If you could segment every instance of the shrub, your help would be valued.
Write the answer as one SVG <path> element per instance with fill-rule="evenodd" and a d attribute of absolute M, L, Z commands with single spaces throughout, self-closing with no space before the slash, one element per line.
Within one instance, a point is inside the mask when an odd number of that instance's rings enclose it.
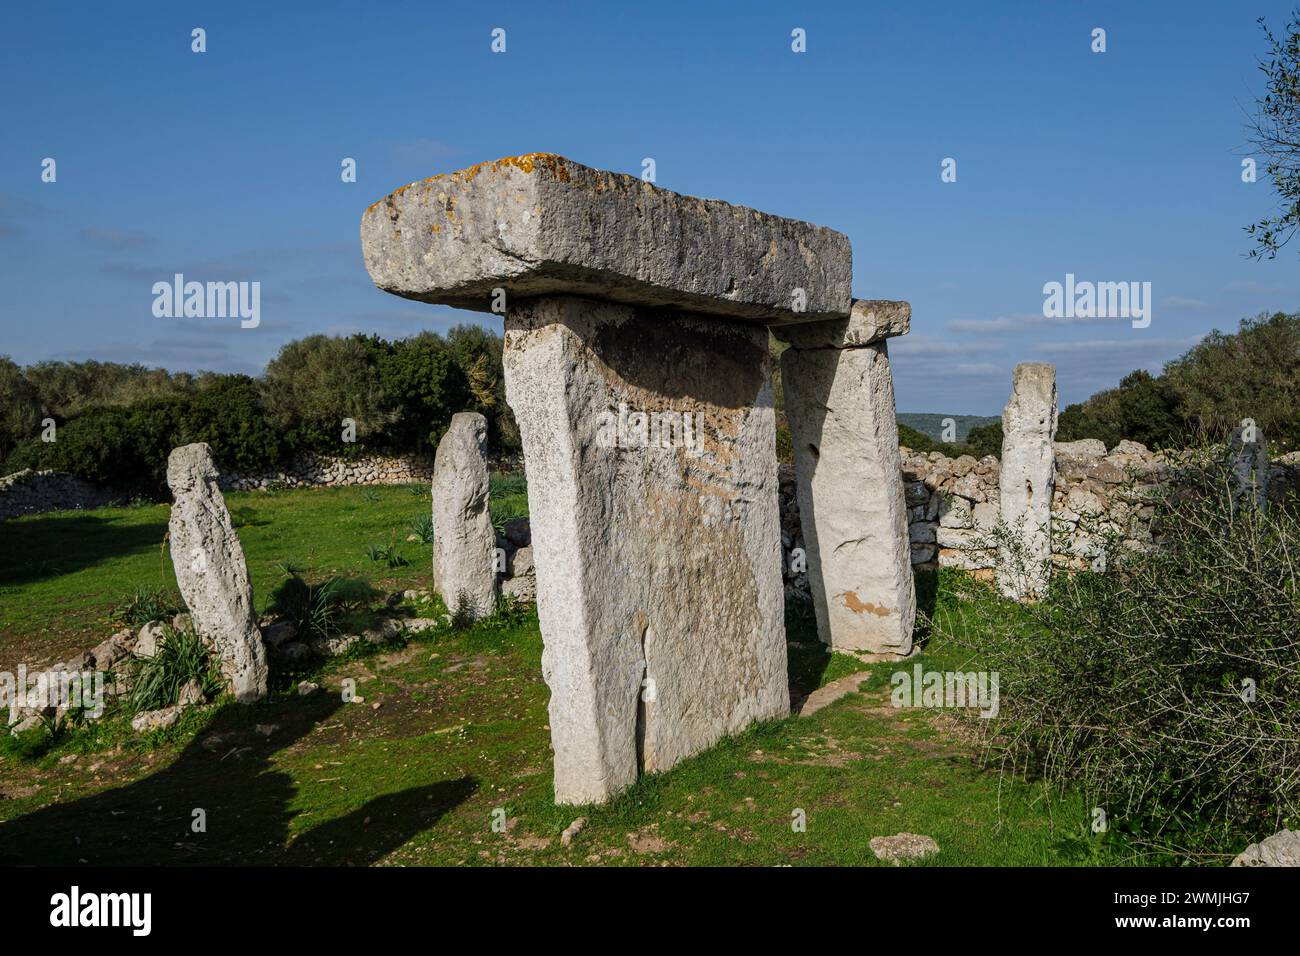
<path fill-rule="evenodd" d="M 295 574 L 281 583 L 272 595 L 270 610 L 292 621 L 296 626 L 299 639 L 328 638 L 341 634 L 341 622 L 346 615 L 367 608 L 376 594 L 366 582 L 354 579 L 332 577 L 312 586 Z"/>
<path fill-rule="evenodd" d="M 1111 820 L 1131 830 L 1140 845 L 1182 855 L 1232 850 L 1300 818 L 1300 777 L 1286 769 L 1300 765 L 1300 685 L 1295 638 L 1300 631 L 1300 521 L 1294 504 L 1261 511 L 1238 498 L 1223 463 L 1204 456 L 1180 467 L 1154 501 L 1159 547 L 1129 555 L 1110 548 L 1107 571 L 1056 575 L 1047 599 L 1017 616 L 977 613 L 967 634 L 947 633 L 972 647 L 1001 679 L 1000 717 L 984 724 L 991 759 L 1008 772 L 1040 777 L 1053 785 L 1079 784 Z"/>
<path fill-rule="evenodd" d="M 198 680 L 206 696 L 220 691 L 224 682 L 215 662 L 211 660 L 201 638 L 193 629 L 175 630 L 165 624 L 164 634 L 153 657 L 136 659 L 128 666 L 130 685 L 128 704 L 133 713 L 163 708 L 176 703 L 182 687 L 192 680 Z"/>
<path fill-rule="evenodd" d="M 418 537 L 421 542 L 427 544 L 432 541 L 434 532 L 431 515 L 425 514 L 415 519 L 411 522 L 411 527 L 412 533 Z"/>
<path fill-rule="evenodd" d="M 118 603 L 111 612 L 111 618 L 114 623 L 123 626 L 140 627 L 153 621 L 167 621 L 185 608 L 179 596 L 174 590 L 162 587 L 137 587 L 130 595 Z"/>

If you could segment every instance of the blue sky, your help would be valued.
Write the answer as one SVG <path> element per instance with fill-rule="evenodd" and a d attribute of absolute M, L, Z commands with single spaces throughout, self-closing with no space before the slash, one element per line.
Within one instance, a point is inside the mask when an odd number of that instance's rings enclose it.
<path fill-rule="evenodd" d="M 0 350 L 22 363 L 58 358 L 136 361 L 170 368 L 257 372 L 284 342 L 309 334 L 369 331 L 392 338 L 472 320 L 501 330 L 499 318 L 403 301 L 374 289 L 361 262 L 357 224 L 365 206 L 406 182 L 503 156 L 542 150 L 633 175 L 652 156 L 659 186 L 833 226 L 852 238 L 856 295 L 912 302 L 912 334 L 891 344 L 900 411 L 997 414 L 1017 361 L 1055 361 L 1063 403 L 1080 400 L 1137 367 L 1157 369 L 1212 328 L 1230 329 L 1256 312 L 1300 309 L 1299 246 L 1268 262 L 1248 261 L 1244 227 L 1274 207 L 1269 182 L 1242 183 L 1246 112 L 1262 87 L 1260 15 L 1280 30 L 1291 7 L 1284 2 L 676 3 L 67 3 L 5 4 L 0 25 Z M 1154 320 L 1143 330 L 1122 321 L 1049 322 L 1042 318 L 1043 284 L 1071 274 L 1095 281 L 1151 281 Z M 254 330 L 225 319 L 155 319 L 151 286 L 178 272 L 193 280 L 260 280 L 263 322 Z M 57 183 L 41 183 L 42 158 L 57 159 Z M 190 52 L 192 28 L 207 30 L 207 53 Z M 342 158 L 356 158 L 358 182 L 340 181 Z M 492 28 L 506 29 L 507 53 L 490 52 Z M 1107 52 L 1090 51 L 1092 28 L 1106 29 Z M 941 161 L 957 159 L 957 182 L 940 181 Z M 793 28 L 807 30 L 807 53 L 791 52 Z"/>

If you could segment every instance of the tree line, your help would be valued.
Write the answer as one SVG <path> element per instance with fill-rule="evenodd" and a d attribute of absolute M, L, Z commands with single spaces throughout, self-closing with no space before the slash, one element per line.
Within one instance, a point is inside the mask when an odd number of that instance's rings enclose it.
<path fill-rule="evenodd" d="M 207 372 L 194 374 L 106 362 L 43 362 L 24 367 L 0 356 L 0 460 L 5 474 L 26 468 L 62 470 L 94 482 L 128 488 L 159 488 L 172 447 L 194 441 L 208 442 L 222 467 L 246 472 L 273 468 L 306 451 L 348 456 L 379 452 L 430 454 L 456 411 L 477 410 L 489 420 L 489 444 L 495 451 L 518 451 L 519 432 L 505 400 L 501 337 L 477 325 L 459 325 L 443 336 L 430 331 L 393 342 L 371 334 L 336 337 L 317 335 L 287 343 L 259 377 Z M 1156 450 L 1220 441 L 1247 418 L 1257 423 L 1277 455 L 1300 448 L 1300 314 L 1274 313 L 1243 320 L 1234 334 L 1215 330 L 1156 375 L 1142 370 L 1060 413 L 1058 441 L 1098 438 L 1110 447 L 1127 438 Z M 916 451 L 982 456 L 1000 454 L 1001 426 L 996 423 L 972 429 L 964 443 L 946 444 L 901 425 L 900 442 Z M 786 461 L 790 452 L 777 377 L 778 449 Z"/>
<path fill-rule="evenodd" d="M 304 451 L 353 457 L 369 453 L 431 453 L 456 412 L 470 410 L 484 414 L 489 422 L 489 441 L 494 450 L 509 451 L 519 448 L 519 434 L 505 401 L 501 337 L 477 325 L 459 325 L 443 336 L 430 331 L 393 342 L 371 334 L 336 337 L 317 335 L 287 343 L 259 376 L 205 372 L 195 374 L 107 362 L 43 362 L 24 367 L 0 356 L 0 460 L 5 474 L 26 468 L 61 470 L 98 483 L 146 491 L 160 488 L 168 455 L 175 446 L 200 440 L 210 444 L 222 468 L 253 472 L 283 464 Z"/>

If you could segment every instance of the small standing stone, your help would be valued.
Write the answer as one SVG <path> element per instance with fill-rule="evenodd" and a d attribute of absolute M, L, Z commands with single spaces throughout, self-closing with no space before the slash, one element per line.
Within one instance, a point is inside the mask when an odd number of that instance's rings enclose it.
<path fill-rule="evenodd" d="M 476 619 L 491 615 L 496 605 L 495 533 L 489 514 L 489 487 L 486 457 L 486 419 L 479 413 L 464 412 L 453 415 L 452 424 L 437 447 L 432 485 L 432 516 L 434 528 L 433 569 L 434 583 L 450 611 Z"/>
<path fill-rule="evenodd" d="M 1057 428 L 1057 400 L 1054 365 L 1042 363 L 1022 363 L 1015 368 L 1012 395 L 1002 415 L 1003 435 L 999 491 L 1001 515 L 1010 541 L 1004 542 L 997 570 L 999 588 L 1004 596 L 1017 600 L 1035 599 L 1046 594 L 1051 558 L 1050 523 L 1055 480 L 1054 440 Z"/>
<path fill-rule="evenodd" d="M 1229 440 L 1228 449 L 1230 464 L 1237 493 L 1239 497 L 1260 507 L 1264 506 L 1267 500 L 1269 469 L 1268 446 L 1262 430 L 1251 421 L 1234 430 Z"/>
<path fill-rule="evenodd" d="M 170 548 L 177 581 L 197 632 L 215 647 L 223 673 L 240 703 L 264 698 L 267 690 L 267 663 L 265 647 L 253 611 L 253 597 L 244 556 L 218 484 L 218 474 L 209 445 L 203 442 L 174 448 L 168 460 L 167 481 L 175 499 L 169 523 Z"/>

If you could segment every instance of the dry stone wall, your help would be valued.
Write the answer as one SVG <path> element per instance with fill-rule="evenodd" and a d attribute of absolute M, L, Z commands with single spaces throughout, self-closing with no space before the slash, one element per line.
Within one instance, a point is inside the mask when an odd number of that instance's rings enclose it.
<path fill-rule="evenodd" d="M 1055 487 L 1052 500 L 1053 564 L 1074 571 L 1095 565 L 1105 535 L 1118 534 L 1125 548 L 1136 549 L 1152 546 L 1150 494 L 1165 474 L 1171 460 L 1165 453 L 1153 453 L 1139 443 L 1124 440 L 1109 451 L 1100 440 L 1055 443 Z M 991 581 L 998 558 L 990 536 L 1001 520 L 999 497 L 1000 462 L 996 457 L 946 456 L 939 452 L 923 453 L 901 448 L 912 566 L 920 568 L 956 567 Z M 808 580 L 797 549 L 804 549 L 793 467 L 782 466 L 780 477 L 780 508 L 786 593 L 810 598 Z M 1273 498 L 1300 487 L 1300 453 L 1292 453 L 1268 465 L 1268 491 Z"/>
<path fill-rule="evenodd" d="M 378 485 L 429 483 L 434 475 L 432 458 L 410 455 L 388 456 L 368 456 L 351 459 L 317 454 L 305 454 L 298 457 L 281 470 L 253 473 L 222 471 L 221 490 L 252 490 L 271 487 Z"/>
<path fill-rule="evenodd" d="M 43 471 L 23 470 L 0 479 L 0 520 L 28 514 L 37 514 L 59 510 L 80 510 L 100 507 L 119 501 L 122 497 L 110 490 L 103 489 L 64 473 L 47 470 Z"/>

